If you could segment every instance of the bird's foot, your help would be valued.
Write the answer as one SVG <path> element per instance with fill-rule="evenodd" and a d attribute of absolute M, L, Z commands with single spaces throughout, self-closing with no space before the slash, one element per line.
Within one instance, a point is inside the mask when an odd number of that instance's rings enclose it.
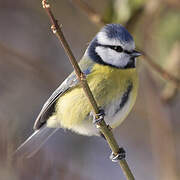
<path fill-rule="evenodd" d="M 119 150 L 117 154 L 116 155 L 112 152 L 109 158 L 114 162 L 117 162 L 121 160 L 125 159 L 126 155 L 126 154 L 125 150 L 121 147 L 120 149 L 119 147 Z"/>
<path fill-rule="evenodd" d="M 93 113 L 93 124 L 95 124 L 99 123 L 104 119 L 105 113 L 103 109 L 99 109 L 99 113 L 95 115 Z M 99 118 L 96 117 L 97 115 L 98 117 Z"/>

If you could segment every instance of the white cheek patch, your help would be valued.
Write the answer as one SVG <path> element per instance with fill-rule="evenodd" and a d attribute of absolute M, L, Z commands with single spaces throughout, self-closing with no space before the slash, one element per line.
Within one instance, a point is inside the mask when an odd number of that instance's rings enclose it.
<path fill-rule="evenodd" d="M 127 50 L 130 51 L 134 49 L 135 48 L 135 44 L 134 41 L 126 42 L 121 41 L 121 42 L 117 39 L 111 39 L 107 37 L 106 32 L 102 32 L 104 31 L 100 32 L 97 34 L 97 40 L 99 44 L 106 45 L 118 46 L 122 46 L 122 48 Z"/>
<path fill-rule="evenodd" d="M 104 62 L 110 64 L 114 66 L 123 68 L 124 67 L 128 64 L 129 60 L 130 56 L 129 58 L 129 55 L 126 54 L 122 52 L 123 53 L 119 53 L 109 48 L 102 47 L 98 46 L 95 50 L 98 55 L 99 55 Z"/>

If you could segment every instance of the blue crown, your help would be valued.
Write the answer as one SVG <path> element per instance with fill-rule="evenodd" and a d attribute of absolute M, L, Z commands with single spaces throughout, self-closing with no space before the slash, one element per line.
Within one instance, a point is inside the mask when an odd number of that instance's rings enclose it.
<path fill-rule="evenodd" d="M 121 41 L 128 42 L 133 41 L 133 37 L 130 34 L 122 25 L 118 24 L 107 24 L 101 31 L 107 32 L 106 33 L 107 37 L 111 39 L 118 39 L 121 43 Z"/>

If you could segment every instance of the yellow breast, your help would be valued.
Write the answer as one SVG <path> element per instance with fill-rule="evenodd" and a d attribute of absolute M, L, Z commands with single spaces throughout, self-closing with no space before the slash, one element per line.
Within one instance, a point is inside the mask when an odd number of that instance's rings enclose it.
<path fill-rule="evenodd" d="M 136 98 L 137 88 L 137 77 L 136 70 L 134 69 L 121 70 L 116 68 L 114 68 L 97 64 L 92 68 L 92 73 L 87 76 L 87 80 L 91 90 L 97 102 L 100 107 L 107 105 L 117 98 L 123 95 L 127 88 L 129 82 L 132 82 L 133 86 L 133 89 L 130 96 L 133 96 L 133 102 Z M 56 109 L 56 115 L 58 119 L 61 126 L 62 127 L 71 129 L 86 120 L 87 122 L 87 115 L 91 112 L 92 108 L 89 103 L 86 96 L 84 94 L 83 90 L 80 85 L 78 85 L 70 90 L 62 96 L 61 96 L 57 102 Z"/>

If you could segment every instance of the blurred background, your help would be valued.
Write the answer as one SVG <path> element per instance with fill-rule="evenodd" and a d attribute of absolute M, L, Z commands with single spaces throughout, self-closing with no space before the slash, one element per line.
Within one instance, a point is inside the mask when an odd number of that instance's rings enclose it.
<path fill-rule="evenodd" d="M 60 130 L 52 137 L 48 141 L 38 153 L 32 159 L 25 159 L 19 158 L 15 163 L 11 158 L 12 152 L 31 134 L 34 121 L 45 101 L 73 69 L 62 48 L 50 29 L 49 19 L 41 6 L 41 1 L 15 0 L 0 0 L 0 112 L 0 180 L 67 180 L 71 179 L 78 180 L 84 179 L 91 180 L 101 179 L 105 180 L 114 179 L 125 179 L 120 167 L 109 160 L 110 150 L 103 138 L 79 136 L 69 131 Z M 132 34 L 139 49 L 146 52 L 150 58 L 143 57 L 139 58 L 138 67 L 140 78 L 140 87 L 136 105 L 124 123 L 113 132 L 120 146 L 125 147 L 127 154 L 127 160 L 133 173 L 138 180 L 154 180 L 158 179 L 169 180 L 180 180 L 180 129 L 180 97 L 178 93 L 180 74 L 180 0 L 174 0 L 95 0 L 51 0 L 51 5 L 56 17 L 63 26 L 63 31 L 77 59 L 81 58 L 89 42 L 104 23 L 120 23 L 127 27 Z M 168 80 L 167 72 L 177 80 Z M 151 59 L 155 64 L 155 68 L 152 64 Z"/>

